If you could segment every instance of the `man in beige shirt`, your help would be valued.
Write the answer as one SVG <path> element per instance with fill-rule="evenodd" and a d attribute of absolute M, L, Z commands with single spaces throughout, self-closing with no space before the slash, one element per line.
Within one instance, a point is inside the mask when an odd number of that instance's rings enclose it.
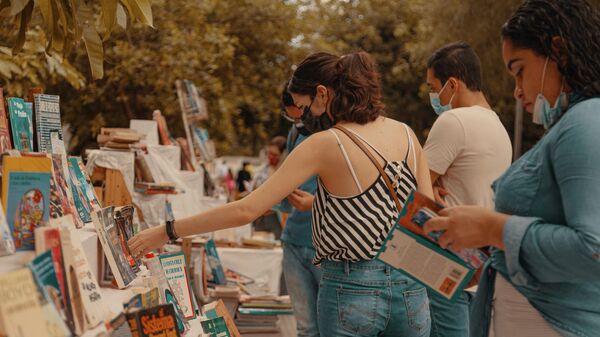
<path fill-rule="evenodd" d="M 481 90 L 481 72 L 479 58 L 470 46 L 462 42 L 455 42 L 438 49 L 429 59 L 427 65 L 427 84 L 431 90 L 430 98 L 433 109 L 439 116 L 432 127 L 424 148 L 430 170 L 431 178 L 437 198 L 449 206 L 464 205 L 476 205 L 494 209 L 492 183 L 511 165 L 512 149 L 510 139 L 498 116 L 491 108 Z M 467 337 L 469 325 L 468 314 L 468 301 L 465 295 L 452 304 L 438 296 L 432 295 L 431 301 L 432 319 L 432 337 Z"/>

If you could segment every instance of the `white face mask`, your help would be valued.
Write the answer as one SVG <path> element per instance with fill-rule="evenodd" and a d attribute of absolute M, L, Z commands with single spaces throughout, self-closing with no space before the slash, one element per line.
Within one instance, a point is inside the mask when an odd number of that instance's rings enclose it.
<path fill-rule="evenodd" d="M 560 92 L 553 106 L 550 106 L 549 102 L 542 93 L 544 88 L 545 74 L 549 59 L 547 56 L 545 63 L 542 76 L 542 80 L 540 93 L 537 95 L 533 110 L 533 123 L 544 126 L 545 129 L 549 129 L 559 118 L 568 105 L 567 96 L 563 89 L 563 85 L 561 85 Z"/>

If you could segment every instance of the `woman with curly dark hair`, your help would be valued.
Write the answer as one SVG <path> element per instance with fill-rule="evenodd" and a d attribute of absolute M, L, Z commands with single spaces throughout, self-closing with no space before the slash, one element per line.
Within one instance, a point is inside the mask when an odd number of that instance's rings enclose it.
<path fill-rule="evenodd" d="M 313 205 L 312 239 L 316 252 L 313 263 L 321 265 L 323 273 L 317 301 L 319 335 L 325 337 L 350 336 L 420 337 L 429 335 L 431 321 L 426 289 L 403 273 L 386 265 L 375 258 L 411 190 L 415 189 L 433 198 L 428 166 L 415 134 L 405 124 L 383 117 L 384 107 L 381 101 L 380 78 L 375 62 L 366 52 L 359 52 L 340 57 L 332 54 L 318 53 L 308 56 L 296 69 L 288 87 L 296 107 L 315 118 L 302 117 L 303 121 L 311 120 L 311 130 L 326 130 L 313 134 L 296 147 L 277 171 L 262 185 L 243 199 L 179 221 L 152 228 L 142 232 L 130 240 L 130 248 L 134 254 L 139 255 L 163 245 L 168 239 L 243 225 L 253 220 L 290 194 L 311 176 L 318 176 L 317 191 Z"/>
<path fill-rule="evenodd" d="M 496 213 L 476 207 L 453 207 L 441 212 L 442 217 L 430 220 L 426 225 L 427 230 L 446 230 L 440 241 L 455 248 L 493 246 L 492 258 L 483 274 L 471 313 L 471 337 L 485 337 L 493 334 L 498 337 L 598 336 L 600 332 L 600 208 L 597 201 L 600 191 L 600 115 L 600 12 L 584 0 L 530 0 L 523 3 L 502 28 L 502 54 L 506 66 L 516 83 L 514 95 L 533 116 L 533 121 L 547 128 L 547 133 L 533 148 L 517 161 L 494 183 Z"/>

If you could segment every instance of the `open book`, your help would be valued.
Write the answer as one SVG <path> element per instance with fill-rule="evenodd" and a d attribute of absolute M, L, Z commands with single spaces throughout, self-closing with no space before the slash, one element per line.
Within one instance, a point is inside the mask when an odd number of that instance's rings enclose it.
<path fill-rule="evenodd" d="M 488 257 L 484 252 L 478 249 L 464 249 L 460 250 L 444 249 L 439 246 L 437 241 L 443 232 L 424 233 L 423 228 L 424 224 L 432 217 L 436 217 L 443 206 L 414 190 L 409 196 L 400 214 L 399 220 L 390 232 L 376 258 L 389 265 L 405 272 L 411 277 L 447 299 L 453 302 L 467 285 L 477 269 L 487 261 Z"/>

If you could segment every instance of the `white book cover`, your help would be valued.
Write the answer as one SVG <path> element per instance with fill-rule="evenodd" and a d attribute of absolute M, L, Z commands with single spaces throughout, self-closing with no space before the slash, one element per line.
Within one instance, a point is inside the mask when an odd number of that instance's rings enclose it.
<path fill-rule="evenodd" d="M 193 302 L 193 297 L 189 281 L 188 273 L 185 261 L 185 257 L 183 252 L 177 252 L 175 253 L 160 255 L 160 261 L 162 268 L 171 288 L 179 303 L 182 311 L 184 314 L 186 319 L 191 319 L 195 318 L 195 314 Z"/>

